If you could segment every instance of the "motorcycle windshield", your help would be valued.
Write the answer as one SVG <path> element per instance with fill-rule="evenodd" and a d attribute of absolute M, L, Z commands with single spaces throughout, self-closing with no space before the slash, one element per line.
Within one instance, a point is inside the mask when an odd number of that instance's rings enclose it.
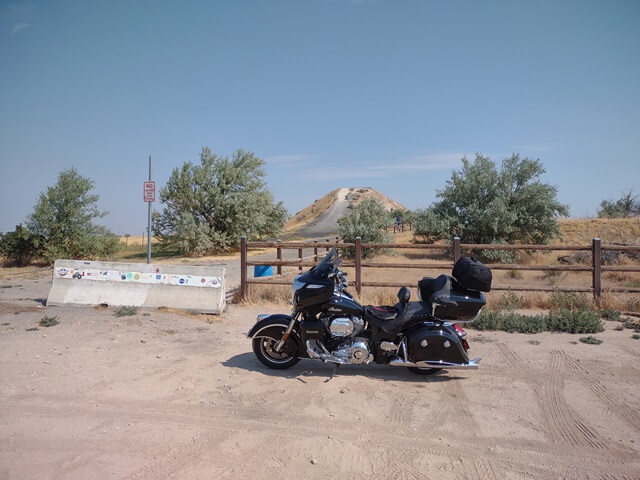
<path fill-rule="evenodd" d="M 327 254 L 322 261 L 311 270 L 315 274 L 325 277 L 329 274 L 338 269 L 341 264 L 341 261 L 338 255 L 337 250 L 334 246 Z"/>

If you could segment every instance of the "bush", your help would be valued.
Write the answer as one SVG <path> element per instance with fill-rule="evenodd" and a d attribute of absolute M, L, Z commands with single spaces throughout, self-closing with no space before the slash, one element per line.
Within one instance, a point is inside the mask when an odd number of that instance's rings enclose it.
<path fill-rule="evenodd" d="M 498 310 L 514 310 L 522 307 L 523 303 L 523 297 L 519 297 L 514 294 L 510 289 L 496 302 L 495 309 Z"/>
<path fill-rule="evenodd" d="M 105 216 L 107 212 L 100 211 L 97 207 L 98 195 L 90 194 L 95 184 L 92 180 L 81 176 L 74 167 L 59 173 L 57 184 L 41 194 L 28 223 L 28 230 L 40 239 L 38 255 L 51 264 L 56 258 L 85 259 L 114 256 L 119 250 L 119 239 L 106 228 L 93 223 L 95 219 Z"/>
<path fill-rule="evenodd" d="M 557 201 L 557 188 L 541 182 L 539 178 L 545 171 L 541 163 L 515 154 L 503 161 L 499 170 L 490 158 L 477 154 L 473 162 L 462 158 L 463 168 L 453 173 L 445 188 L 436 193 L 440 200 L 427 209 L 417 212 L 415 233 L 426 238 L 447 238 L 457 235 L 469 243 L 535 243 L 546 243 L 555 236 L 560 235 L 555 216 L 568 214 L 568 207 Z M 484 258 L 513 261 L 513 252 L 487 251 L 482 253 Z"/>
<path fill-rule="evenodd" d="M 39 325 L 45 327 L 51 327 L 59 324 L 59 320 L 57 316 L 49 317 L 51 316 L 43 316 L 39 322 Z"/>
<path fill-rule="evenodd" d="M 14 231 L 0 236 L 0 254 L 20 267 L 28 265 L 39 256 L 41 241 L 40 237 L 31 233 L 21 225 L 17 225 Z"/>
<path fill-rule="evenodd" d="M 138 312 L 138 307 L 132 306 L 121 306 L 116 309 L 115 314 L 116 317 L 120 317 L 136 315 Z"/>
<path fill-rule="evenodd" d="M 611 309 L 603 309 L 601 312 L 601 317 L 607 320 L 612 320 L 616 321 L 620 319 L 621 313 L 620 311 Z"/>
<path fill-rule="evenodd" d="M 603 325 L 597 313 L 591 310 L 581 310 L 575 311 L 565 310 L 551 311 L 548 315 L 541 315 L 531 316 L 518 314 L 511 311 L 483 311 L 479 317 L 468 326 L 478 330 L 496 330 L 523 333 L 537 333 L 545 331 L 552 331 L 572 333 L 595 333 L 603 331 Z"/>
<path fill-rule="evenodd" d="M 597 338 L 592 336 L 587 336 L 589 337 L 584 337 L 580 338 L 580 342 L 588 344 L 593 344 L 598 345 L 602 343 L 603 343 L 603 341 Z"/>
<path fill-rule="evenodd" d="M 338 226 L 340 235 L 345 243 L 354 243 L 357 237 L 361 238 L 362 243 L 391 243 L 393 240 L 391 235 L 387 232 L 387 228 L 392 225 L 392 221 L 382 203 L 374 198 L 365 198 L 362 202 L 354 206 L 350 214 L 338 220 Z M 365 257 L 372 255 L 379 249 L 367 248 L 362 248 L 362 256 Z M 347 256 L 352 256 L 356 253 L 352 247 L 344 252 Z"/>
<path fill-rule="evenodd" d="M 640 201 L 637 195 L 633 195 L 633 190 L 629 190 L 622 195 L 618 200 L 614 201 L 603 200 L 600 205 L 601 208 L 598 212 L 598 217 L 603 218 L 626 218 L 640 215 Z"/>
<path fill-rule="evenodd" d="M 272 194 L 266 187 L 264 166 L 264 161 L 250 152 L 238 150 L 230 158 L 217 156 L 205 147 L 200 154 L 200 165 L 194 165 L 189 161 L 180 168 L 174 169 L 165 187 L 160 190 L 160 198 L 165 207 L 162 213 L 156 212 L 153 218 L 153 232 L 168 249 L 200 257 L 210 251 L 225 251 L 238 244 L 241 236 L 245 235 L 251 240 L 276 236 L 282 229 L 287 218 L 287 213 L 282 202 L 275 202 Z"/>
<path fill-rule="evenodd" d="M 583 293 L 555 290 L 551 296 L 551 308 L 557 310 L 561 309 L 576 310 L 591 309 L 592 304 L 589 298 Z"/>

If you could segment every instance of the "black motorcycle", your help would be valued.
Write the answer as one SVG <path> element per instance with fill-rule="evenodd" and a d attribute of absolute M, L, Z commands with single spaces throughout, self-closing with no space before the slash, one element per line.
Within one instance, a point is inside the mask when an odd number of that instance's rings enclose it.
<path fill-rule="evenodd" d="M 470 360 L 467 354 L 469 348 L 466 332 L 457 323 L 473 321 L 486 303 L 485 297 L 481 291 L 490 291 L 491 273 L 487 267 L 469 257 L 462 257 L 454 266 L 453 276 L 441 275 L 436 278 L 424 278 L 418 282 L 419 302 L 410 302 L 410 290 L 403 286 L 398 293 L 398 303 L 394 306 L 362 306 L 346 291 L 347 283 L 338 254 L 334 247 L 320 263 L 303 274 L 296 276 L 293 283 L 292 314 L 258 315 L 257 321 L 248 334 L 252 341 L 253 351 L 260 362 L 273 369 L 286 369 L 296 364 L 300 358 L 315 359 L 338 365 L 375 363 L 408 368 L 415 373 L 426 375 L 445 369 L 476 369 L 482 357 Z"/>

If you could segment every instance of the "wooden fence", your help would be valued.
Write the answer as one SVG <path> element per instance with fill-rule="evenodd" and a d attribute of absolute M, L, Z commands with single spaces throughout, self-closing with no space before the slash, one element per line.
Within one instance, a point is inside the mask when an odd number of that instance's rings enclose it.
<path fill-rule="evenodd" d="M 445 250 L 450 247 L 453 252 L 454 262 L 459 259 L 463 250 L 496 250 L 513 251 L 517 250 L 538 251 L 591 251 L 591 265 L 532 265 L 510 264 L 487 264 L 493 270 L 503 270 L 579 272 L 589 272 L 593 275 L 591 287 L 569 286 L 560 287 L 552 286 L 493 285 L 491 290 L 532 291 L 567 291 L 591 293 L 599 306 L 602 292 L 640 293 L 640 288 L 614 287 L 603 289 L 601 279 L 603 272 L 640 272 L 640 266 L 612 266 L 602 265 L 601 258 L 603 251 L 631 251 L 640 252 L 640 246 L 603 246 L 600 239 L 594 238 L 591 245 L 582 246 L 560 245 L 519 245 L 497 244 L 462 244 L 460 238 L 454 237 L 451 247 L 431 244 L 378 244 L 362 243 L 359 237 L 354 243 L 343 243 L 336 237 L 335 241 L 295 242 L 248 242 L 246 237 L 241 237 L 241 294 L 247 296 L 249 284 L 284 284 L 288 285 L 292 282 L 281 277 L 283 266 L 310 267 L 317 263 L 323 251 L 327 251 L 334 246 L 340 248 L 355 248 L 355 256 L 352 262 L 343 262 L 343 267 L 355 267 L 355 280 L 348 282 L 355 287 L 357 294 L 361 293 L 363 287 L 404 287 L 407 283 L 389 282 L 373 282 L 363 281 L 362 268 L 432 269 L 451 270 L 454 263 L 412 263 L 408 264 L 396 263 L 381 263 L 362 261 L 362 248 L 383 248 L 425 250 Z M 247 278 L 247 266 L 276 266 L 278 276 L 271 278 Z M 248 259 L 248 248 L 276 248 L 276 259 L 263 261 Z M 282 260 L 282 251 L 287 249 L 298 249 L 298 255 L 296 260 Z M 303 249 L 313 249 L 313 255 L 303 257 Z"/>

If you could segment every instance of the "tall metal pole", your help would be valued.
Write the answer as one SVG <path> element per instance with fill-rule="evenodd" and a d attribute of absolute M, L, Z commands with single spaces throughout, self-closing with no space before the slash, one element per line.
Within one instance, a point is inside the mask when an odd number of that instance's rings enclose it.
<path fill-rule="evenodd" d="M 147 243 L 147 264 L 151 264 L 151 210 L 152 202 L 148 202 L 148 212 Z M 152 170 L 151 155 L 149 155 L 149 181 L 151 181 L 152 175 Z"/>

